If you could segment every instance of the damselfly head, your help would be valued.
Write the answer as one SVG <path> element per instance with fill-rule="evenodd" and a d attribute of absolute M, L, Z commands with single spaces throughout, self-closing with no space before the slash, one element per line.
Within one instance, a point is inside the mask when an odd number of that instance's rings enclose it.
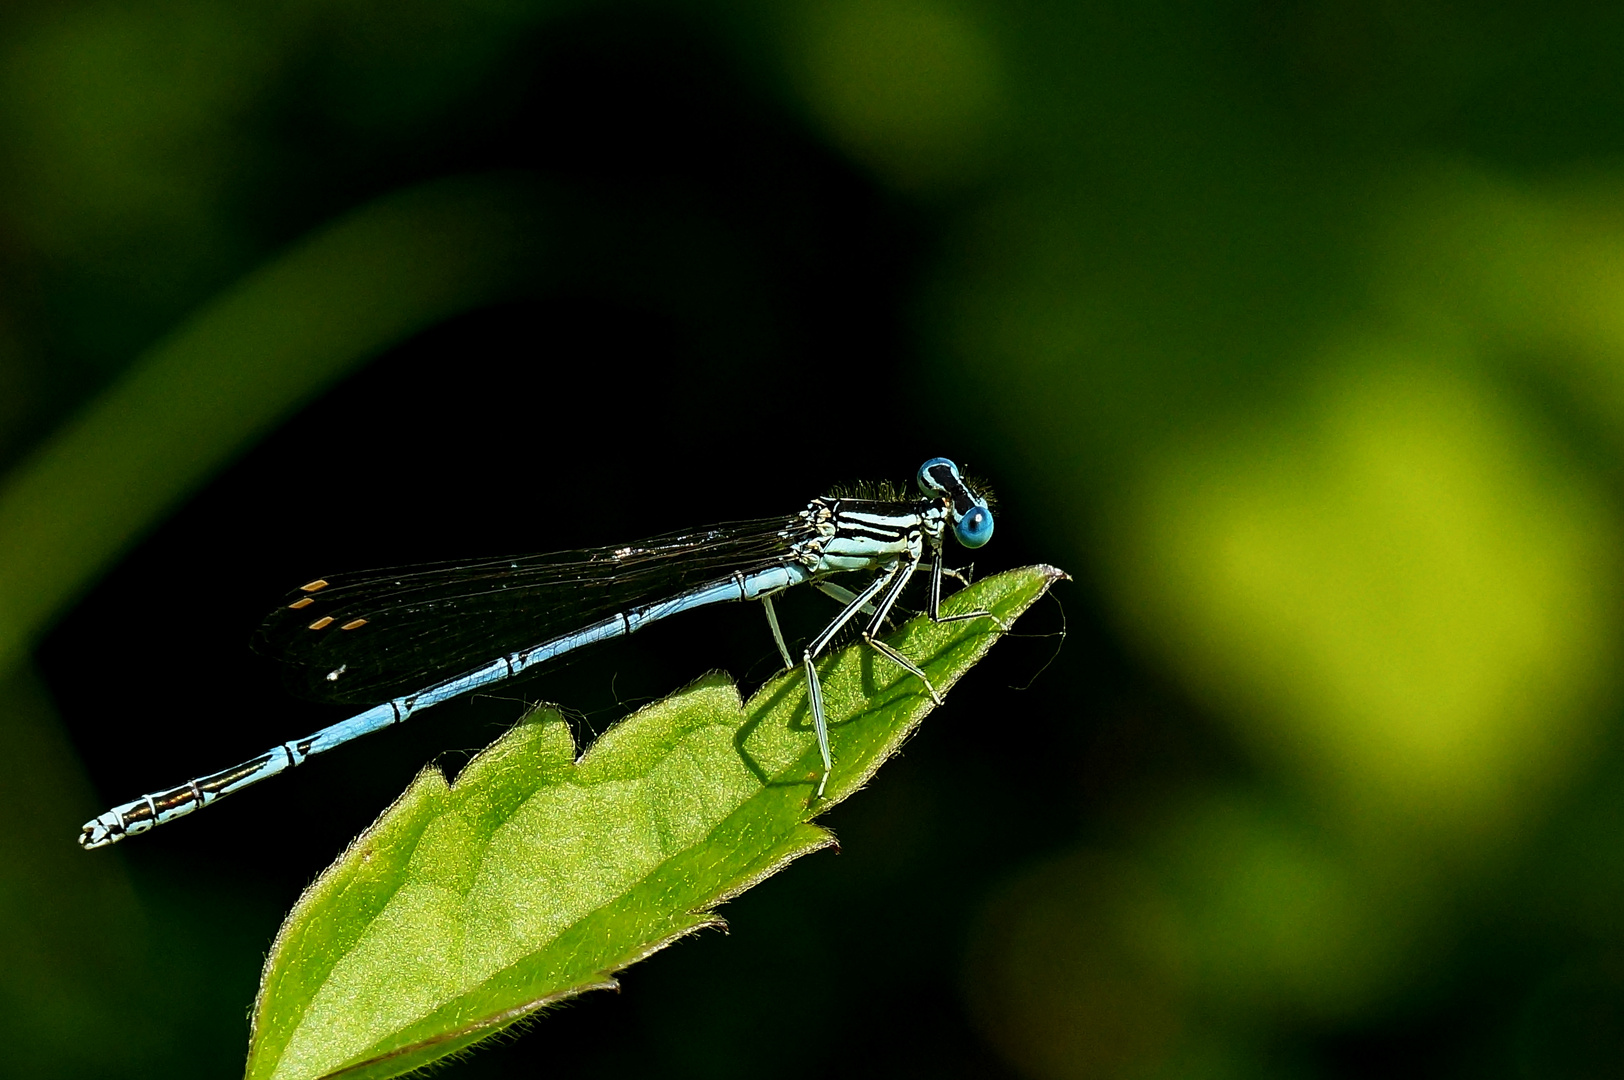
<path fill-rule="evenodd" d="M 946 506 L 957 539 L 966 548 L 977 548 L 987 543 L 993 534 L 994 522 L 987 500 L 967 483 L 952 460 L 939 457 L 928 461 L 921 466 L 917 477 L 920 490 L 926 497 L 940 497 Z"/>

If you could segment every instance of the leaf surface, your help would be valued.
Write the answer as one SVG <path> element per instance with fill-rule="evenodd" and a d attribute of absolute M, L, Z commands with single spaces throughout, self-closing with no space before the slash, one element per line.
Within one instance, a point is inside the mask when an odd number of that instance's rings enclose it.
<path fill-rule="evenodd" d="M 811 820 L 864 785 L 933 707 L 923 685 L 872 650 L 855 644 L 820 663 L 835 763 L 825 799 L 811 802 L 820 769 L 800 672 L 781 674 L 743 704 L 729 678 L 714 674 L 618 723 L 577 760 L 568 727 L 554 710 L 537 710 L 468 763 L 453 784 L 432 766 L 307 889 L 276 936 L 256 1002 L 247 1072 L 249 1080 L 394 1077 L 455 1052 L 554 1002 L 614 984 L 613 973 L 718 920 L 712 909 L 804 854 L 832 843 L 832 835 Z M 921 616 L 887 638 L 946 691 L 1005 632 L 991 618 L 936 625 Z M 943 612 L 990 609 L 1007 627 L 1063 575 L 1040 565 L 991 577 L 947 600 Z"/>

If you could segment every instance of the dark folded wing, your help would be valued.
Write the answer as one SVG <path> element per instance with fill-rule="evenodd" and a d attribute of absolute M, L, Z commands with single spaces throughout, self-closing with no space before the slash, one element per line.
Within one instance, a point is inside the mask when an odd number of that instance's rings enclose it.
<path fill-rule="evenodd" d="M 661 536 L 627 545 L 464 563 L 429 564 L 335 576 L 305 584 L 265 619 L 254 639 L 254 649 L 285 663 L 291 689 L 314 700 L 368 705 L 420 689 L 504 655 L 564 635 L 627 608 L 670 597 L 700 584 L 783 561 L 812 530 L 799 515 L 728 524 Z"/>

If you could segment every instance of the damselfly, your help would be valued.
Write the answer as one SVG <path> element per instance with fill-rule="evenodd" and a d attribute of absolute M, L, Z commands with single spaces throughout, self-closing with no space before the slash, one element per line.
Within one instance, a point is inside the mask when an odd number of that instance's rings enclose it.
<path fill-rule="evenodd" d="M 822 795 L 833 768 L 822 691 L 814 662 L 858 615 L 869 616 L 860 636 L 873 650 L 921 680 L 937 704 L 942 700 L 924 670 L 877 636 L 920 564 L 930 558 L 927 613 L 936 623 L 995 617 L 983 610 L 943 616 L 940 606 L 947 532 L 968 548 L 979 548 L 993 535 L 993 518 L 984 495 L 968 484 L 950 459 L 934 458 L 917 472 L 920 499 L 816 497 L 796 514 L 664 535 L 637 544 L 470 563 L 421 566 L 310 581 L 263 622 L 255 647 L 292 665 L 314 699 L 372 706 L 303 739 L 288 741 L 242 764 L 115 807 L 83 825 L 80 844 L 95 849 L 166 823 L 368 733 L 402 722 L 422 709 L 524 673 L 585 645 L 623 636 L 670 615 L 722 601 L 760 600 L 785 669 L 794 668 L 771 599 L 792 586 L 810 582 L 844 603 L 839 615 L 801 651 L 811 715 L 823 767 L 814 798 Z M 824 579 L 861 570 L 875 576 L 855 593 Z"/>

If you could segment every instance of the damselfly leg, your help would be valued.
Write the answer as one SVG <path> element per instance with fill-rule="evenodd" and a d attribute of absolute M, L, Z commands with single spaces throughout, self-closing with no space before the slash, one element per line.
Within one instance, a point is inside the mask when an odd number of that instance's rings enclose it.
<path fill-rule="evenodd" d="M 808 699 L 823 766 L 814 798 L 822 797 L 832 771 L 832 757 L 822 691 L 814 662 L 847 624 L 859 614 L 868 614 L 872 617 L 862 632 L 862 640 L 880 654 L 920 680 L 936 705 L 942 705 L 943 699 L 924 670 L 878 637 L 888 616 L 918 568 L 919 558 L 904 554 L 859 594 L 828 583 L 819 583 L 820 590 L 845 600 L 845 607 L 805 651 L 803 658 L 808 684 Z M 942 577 L 951 576 L 964 580 L 958 573 L 944 569 L 945 553 L 938 547 L 932 561 L 927 615 L 935 624 L 991 618 L 1003 629 L 1008 629 L 995 614 L 981 609 L 944 616 L 940 610 Z M 769 608 L 769 618 L 782 654 L 788 659 L 775 617 Z"/>

